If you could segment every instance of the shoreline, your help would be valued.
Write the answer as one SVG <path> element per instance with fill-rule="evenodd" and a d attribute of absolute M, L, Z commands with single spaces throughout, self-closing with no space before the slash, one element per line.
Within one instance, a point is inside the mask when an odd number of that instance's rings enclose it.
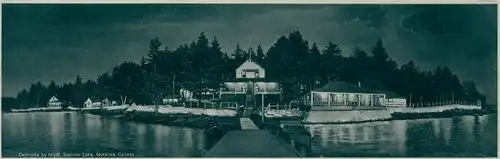
<path fill-rule="evenodd" d="M 231 127 L 230 129 L 241 129 L 239 125 L 239 116 L 215 116 L 203 114 L 175 113 L 157 113 L 145 111 L 136 111 L 138 110 L 127 111 L 127 108 L 119 109 L 113 109 L 109 110 L 105 109 L 82 109 L 74 110 L 65 108 L 67 109 L 45 110 L 19 111 L 15 112 L 4 112 L 7 113 L 21 113 L 44 112 L 71 112 L 86 113 L 100 116 L 101 118 L 114 119 L 118 119 L 149 124 L 159 124 L 173 126 L 200 128 L 208 128 L 210 123 Z M 410 112 L 406 113 L 396 112 L 390 113 L 390 118 L 386 118 L 369 120 L 343 121 L 321 122 L 311 122 L 305 121 L 303 117 L 266 117 L 265 120 L 278 121 L 297 121 L 304 125 L 311 125 L 330 124 L 334 125 L 345 124 L 353 124 L 375 122 L 385 121 L 402 120 L 424 119 L 433 118 L 449 118 L 463 116 L 479 116 L 492 114 L 496 114 L 498 112 L 478 109 L 474 110 L 475 109 L 453 109 L 440 112 L 432 112 L 418 113 Z M 260 121 L 260 115 L 256 115 L 259 119 L 252 117 L 253 118 Z"/>
<path fill-rule="evenodd" d="M 159 124 L 163 125 L 183 127 L 196 128 L 209 128 L 210 124 L 215 124 L 219 126 L 224 130 L 230 130 L 241 129 L 239 123 L 239 118 L 236 116 L 212 116 L 204 114 L 198 115 L 200 114 L 178 113 L 162 113 L 146 111 L 141 111 L 135 110 L 129 111 L 127 107 L 123 109 L 114 109 L 110 110 L 102 109 L 89 110 L 83 111 L 78 111 L 81 113 L 86 113 L 100 116 L 101 118 L 112 119 L 116 119 L 133 122 L 148 124 Z"/>

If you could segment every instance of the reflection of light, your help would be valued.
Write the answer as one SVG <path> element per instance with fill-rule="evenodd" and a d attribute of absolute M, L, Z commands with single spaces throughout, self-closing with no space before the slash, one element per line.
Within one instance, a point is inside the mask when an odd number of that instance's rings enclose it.
<path fill-rule="evenodd" d="M 451 136 L 452 120 L 451 118 L 443 118 L 445 119 L 441 119 L 440 122 L 439 127 L 440 125 L 440 130 L 443 131 L 443 135 L 445 142 L 445 144 L 449 144 L 449 143 Z"/>
<path fill-rule="evenodd" d="M 393 135 L 395 136 L 397 143 L 397 147 L 399 151 L 401 154 L 405 153 L 406 149 L 406 136 L 407 122 L 405 121 L 394 121 L 393 124 L 394 124 L 393 129 Z"/>
<path fill-rule="evenodd" d="M 26 125 L 27 127 L 26 120 L 26 115 L 22 114 L 20 114 L 19 117 L 20 125 L 19 123 L 20 127 L 20 132 L 22 137 L 25 137 L 26 135 Z"/>
<path fill-rule="evenodd" d="M 155 131 L 155 150 L 157 151 L 161 151 L 162 147 L 163 139 L 162 129 L 163 125 L 158 125 L 154 127 Z"/>
<path fill-rule="evenodd" d="M 49 122 L 51 130 L 51 134 L 53 149 L 54 147 L 54 152 L 59 152 L 60 148 L 61 137 L 63 129 L 60 127 L 64 125 L 63 124 L 64 120 L 63 121 L 60 117 L 64 114 L 58 114 L 52 113 L 48 115 L 49 117 Z"/>
<path fill-rule="evenodd" d="M 184 141 L 185 141 L 183 146 L 186 147 L 192 146 L 193 142 L 192 136 L 193 132 L 192 130 L 194 129 L 186 128 L 188 129 L 182 129 L 184 130 L 183 135 L 184 133 Z"/>
<path fill-rule="evenodd" d="M 146 130 L 146 125 L 144 124 L 136 124 L 137 130 L 138 141 L 138 145 L 140 146 L 144 145 L 144 138 Z"/>
<path fill-rule="evenodd" d="M 198 137 L 197 136 L 198 141 L 197 146 L 198 149 L 203 149 L 205 145 L 206 135 L 205 137 L 204 133 L 198 131 L 197 135 Z"/>
<path fill-rule="evenodd" d="M 109 130 L 109 134 L 111 138 L 111 142 L 112 146 L 116 148 L 117 147 L 119 147 L 119 138 L 118 140 L 119 136 L 119 132 L 122 132 L 119 129 L 119 123 L 112 122 L 110 123 L 109 124 L 111 128 Z"/>
<path fill-rule="evenodd" d="M 439 124 L 439 119 L 430 119 L 430 121 L 432 124 L 434 130 L 434 134 L 437 138 L 439 136 L 440 130 L 439 126 L 440 122 Z"/>
<path fill-rule="evenodd" d="M 322 143 L 321 141 L 322 146 L 327 147 L 328 145 L 328 140 L 327 140 L 329 136 L 328 135 L 328 128 L 325 126 L 320 128 L 321 137 Z"/>
<path fill-rule="evenodd" d="M 75 144 L 76 143 L 76 139 L 78 134 L 78 129 L 79 127 L 77 123 L 77 119 L 75 115 L 72 112 L 69 117 L 70 117 L 70 125 L 71 133 L 70 137 L 71 135 L 71 140 L 72 144 Z"/>
<path fill-rule="evenodd" d="M 461 118 L 463 119 L 462 121 L 463 125 L 462 129 L 465 129 L 465 131 L 467 134 L 467 136 L 472 136 L 473 132 L 474 121 L 474 117 L 470 116 L 466 116 Z"/>

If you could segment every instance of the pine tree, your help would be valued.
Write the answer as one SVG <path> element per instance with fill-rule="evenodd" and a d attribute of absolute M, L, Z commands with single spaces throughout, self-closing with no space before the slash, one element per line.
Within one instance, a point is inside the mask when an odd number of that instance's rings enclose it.
<path fill-rule="evenodd" d="M 266 56 L 261 46 L 262 45 L 258 45 L 255 53 L 255 61 L 260 62 L 258 63 L 262 63 L 263 61 L 266 57 Z"/>
<path fill-rule="evenodd" d="M 341 53 L 342 52 L 338 45 L 331 42 L 329 42 L 324 50 L 323 49 L 322 58 L 323 60 L 320 62 L 324 63 L 325 67 L 324 73 L 326 74 L 326 80 L 329 81 L 337 81 L 340 79 L 344 79 L 345 81 L 345 77 L 343 77 L 344 72 L 341 71 L 346 69 L 344 68 L 345 64 L 343 63 L 344 58 L 342 58 Z"/>
<path fill-rule="evenodd" d="M 235 61 L 235 63 L 241 64 L 242 63 L 246 60 L 245 55 L 245 53 L 241 48 L 239 44 L 239 42 L 236 46 L 236 47 L 233 54 Z"/>

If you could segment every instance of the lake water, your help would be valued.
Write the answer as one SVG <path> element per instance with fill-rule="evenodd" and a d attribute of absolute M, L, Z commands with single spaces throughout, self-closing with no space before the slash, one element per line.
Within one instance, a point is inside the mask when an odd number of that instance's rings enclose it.
<path fill-rule="evenodd" d="M 343 156 L 362 156 L 381 157 L 398 156 L 421 157 L 460 156 L 477 157 L 482 156 L 497 157 L 497 115 L 475 116 L 466 116 L 451 118 L 421 119 L 415 120 L 400 120 L 381 122 L 376 122 L 357 124 L 335 125 L 316 125 L 308 126 L 307 129 L 313 134 L 312 147 L 312 153 L 316 156 L 334 157 Z"/>
<path fill-rule="evenodd" d="M 202 156 L 205 143 L 205 137 L 202 129 L 188 128 L 130 122 L 114 119 L 102 119 L 98 116 L 71 112 L 40 112 L 38 113 L 8 113 L 2 115 L 2 156 L 7 157 L 42 155 L 65 157 L 63 156 L 80 156 L 87 155 L 91 156 L 112 157 L 193 157 Z M 407 120 L 340 125 L 315 125 L 307 128 L 313 134 L 312 149 L 315 156 L 428 156 L 497 156 L 497 115 L 492 115 L 477 117 L 471 116 L 452 118 Z"/>
<path fill-rule="evenodd" d="M 2 143 L 2 156 L 37 155 L 49 154 L 64 156 L 82 155 L 128 157 L 136 156 L 143 157 L 152 157 L 173 156 L 178 157 L 201 156 L 204 145 L 204 132 L 200 129 L 177 127 L 130 122 L 114 119 L 102 119 L 98 116 L 87 114 L 81 114 L 73 112 L 41 112 L 37 113 L 15 113 L 3 114 L 2 119 L 3 134 Z"/>

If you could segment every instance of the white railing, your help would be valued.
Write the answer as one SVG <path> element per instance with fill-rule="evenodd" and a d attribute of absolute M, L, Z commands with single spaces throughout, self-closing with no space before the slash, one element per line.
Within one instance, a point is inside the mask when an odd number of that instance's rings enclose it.
<path fill-rule="evenodd" d="M 203 102 L 184 102 L 182 103 L 182 107 L 189 108 L 196 108 L 213 109 L 235 109 L 238 107 L 238 103 L 234 102 L 218 102 L 220 103 L 212 102 L 205 102 L 201 101 Z"/>
<path fill-rule="evenodd" d="M 294 103 L 288 103 L 283 105 L 277 104 L 279 103 L 273 104 L 270 103 L 266 106 L 265 110 L 286 110 L 299 109 L 298 105 Z"/>
<path fill-rule="evenodd" d="M 480 106 L 480 104 L 466 101 L 438 101 L 434 102 L 410 102 L 408 106 L 409 107 L 435 107 L 447 105 L 459 104 L 460 105 L 475 105 Z"/>

